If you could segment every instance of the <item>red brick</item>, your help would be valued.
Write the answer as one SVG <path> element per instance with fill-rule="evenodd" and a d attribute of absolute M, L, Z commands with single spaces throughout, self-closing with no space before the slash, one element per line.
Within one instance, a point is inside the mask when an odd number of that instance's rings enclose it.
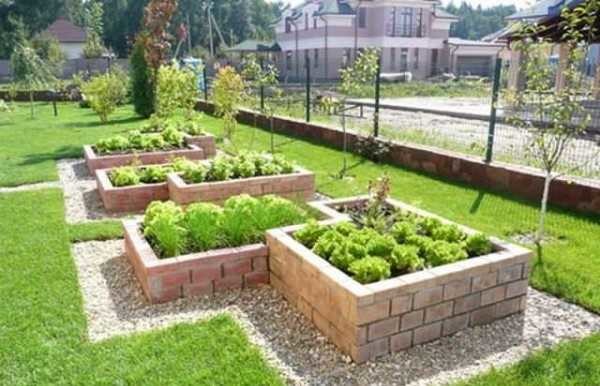
<path fill-rule="evenodd" d="M 504 300 L 506 292 L 506 286 L 499 286 L 483 291 L 481 295 L 481 305 L 483 306 L 494 303 Z"/>
<path fill-rule="evenodd" d="M 405 331 L 414 328 L 423 324 L 424 316 L 424 310 L 418 310 L 404 315 L 401 320 L 401 331 Z"/>
<path fill-rule="evenodd" d="M 243 283 L 243 279 L 241 275 L 230 275 L 218 280 L 214 280 L 214 287 L 215 291 L 225 290 L 230 289 L 237 289 L 242 288 Z"/>
<path fill-rule="evenodd" d="M 269 271 L 258 271 L 256 272 L 251 272 L 245 275 L 244 276 L 244 283 L 246 287 L 254 287 L 269 284 Z"/>
<path fill-rule="evenodd" d="M 418 345 L 433 341 L 441 337 L 442 322 L 438 322 L 433 324 L 428 325 L 418 328 L 414 332 L 414 345 Z"/>
<path fill-rule="evenodd" d="M 245 259 L 229 262 L 225 262 L 223 265 L 223 271 L 225 277 L 232 275 L 242 275 L 248 273 L 252 271 L 252 266 L 251 259 Z"/>
<path fill-rule="evenodd" d="M 524 280 L 520 281 L 508 284 L 506 291 L 506 298 L 510 298 L 522 295 L 526 295 L 528 290 L 528 280 Z"/>
<path fill-rule="evenodd" d="M 395 315 L 402 314 L 406 313 L 411 310 L 412 304 L 412 296 L 406 295 L 407 296 L 402 296 L 391 299 L 391 315 Z"/>
<path fill-rule="evenodd" d="M 495 304 L 490 306 L 484 307 L 476 310 L 471 313 L 470 321 L 470 325 L 473 326 L 488 324 L 494 321 L 496 317 L 495 310 L 496 306 Z"/>
<path fill-rule="evenodd" d="M 401 333 L 391 336 L 390 341 L 390 348 L 392 352 L 396 352 L 408 349 L 412 346 L 412 339 L 413 331 L 409 331 Z"/>
<path fill-rule="evenodd" d="M 425 322 L 426 324 L 440 320 L 445 319 L 452 315 L 453 307 L 453 301 L 443 303 L 433 306 L 426 309 L 425 318 Z"/>
<path fill-rule="evenodd" d="M 459 314 L 463 313 L 468 312 L 477 308 L 481 305 L 481 293 L 475 293 L 462 298 L 456 299 L 454 309 L 454 314 Z"/>
<path fill-rule="evenodd" d="M 454 281 L 449 283 L 444 286 L 444 300 L 449 300 L 457 298 L 465 295 L 470 292 L 471 280 L 470 278 L 466 278 L 466 279 Z"/>
<path fill-rule="evenodd" d="M 167 302 L 178 299 L 182 296 L 182 290 L 181 286 L 175 286 L 177 287 L 163 288 L 161 292 L 152 299 L 150 300 L 154 303 L 160 303 Z"/>
<path fill-rule="evenodd" d="M 387 318 L 390 314 L 390 301 L 383 302 L 375 303 L 374 304 L 367 306 L 360 307 L 358 311 L 358 318 L 357 323 L 360 325 L 368 324 L 375 321 Z"/>
<path fill-rule="evenodd" d="M 433 288 L 425 289 L 416 293 L 414 296 L 414 303 L 413 308 L 418 309 L 426 307 L 441 302 L 443 298 L 443 286 Z"/>
<path fill-rule="evenodd" d="M 443 335 L 445 336 L 453 334 L 457 332 L 465 329 L 468 327 L 469 319 L 469 314 L 463 314 L 443 321 Z"/>
<path fill-rule="evenodd" d="M 519 264 L 511 266 L 504 268 L 499 271 L 499 282 L 500 284 L 504 283 L 511 282 L 521 279 L 523 271 L 523 264 Z"/>
<path fill-rule="evenodd" d="M 267 257 L 256 257 L 252 259 L 252 269 L 255 271 L 264 271 L 268 270 L 268 264 Z"/>
<path fill-rule="evenodd" d="M 499 303 L 497 304 L 496 313 L 496 318 L 501 318 L 509 315 L 514 314 L 520 311 L 520 304 L 521 298 L 514 298 Z"/>
<path fill-rule="evenodd" d="M 475 277 L 473 278 L 472 289 L 473 292 L 477 292 L 496 286 L 497 282 L 498 272 L 494 272 L 489 274 L 481 276 Z"/>
<path fill-rule="evenodd" d="M 371 341 L 387 336 L 391 335 L 399 331 L 399 317 L 394 317 L 373 323 L 368 326 L 368 340 Z"/>
<path fill-rule="evenodd" d="M 182 285 L 190 282 L 190 275 L 189 271 L 185 270 L 186 271 L 169 273 L 161 276 L 161 283 L 163 288 L 170 287 L 177 285 Z"/>
<path fill-rule="evenodd" d="M 220 279 L 222 277 L 221 272 L 221 264 L 214 264 L 212 265 L 204 265 L 199 268 L 192 271 L 192 283 L 198 283 Z"/>

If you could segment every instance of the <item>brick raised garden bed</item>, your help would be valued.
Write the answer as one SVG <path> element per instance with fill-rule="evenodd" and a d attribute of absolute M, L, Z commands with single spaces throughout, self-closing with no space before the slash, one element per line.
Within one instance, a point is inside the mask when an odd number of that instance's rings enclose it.
<path fill-rule="evenodd" d="M 182 297 L 188 297 L 200 295 L 208 295 L 221 290 L 246 288 L 270 283 L 270 275 L 268 267 L 268 257 L 269 251 L 266 245 L 262 243 L 232 248 L 219 249 L 170 258 L 160 259 L 141 232 L 141 221 L 133 220 L 123 220 L 125 239 L 125 250 L 145 295 L 151 303 L 158 303 L 170 301 Z M 316 210 L 321 212 L 321 217 L 325 219 L 332 219 L 340 215 L 336 212 L 312 205 Z"/>
<path fill-rule="evenodd" d="M 147 184 L 141 184 L 133 186 L 115 187 L 111 182 L 109 177 L 110 169 L 100 169 L 95 172 L 98 190 L 105 209 L 110 212 L 132 212 L 143 211 L 153 201 L 164 201 L 169 199 L 169 192 L 167 182 Z"/>
<path fill-rule="evenodd" d="M 302 225 L 268 231 L 267 242 L 270 253 L 269 263 L 271 284 L 277 289 L 343 352 L 351 356 L 355 362 L 361 363 L 389 353 L 403 350 L 453 334 L 468 327 L 485 324 L 525 310 L 531 251 L 492 238 L 495 251 L 491 254 L 417 272 L 366 285 L 360 284 L 295 240 L 292 236 Z M 318 205 L 335 208 L 365 200 L 365 197 L 333 201 Z M 387 204 L 424 216 L 437 217 L 428 213 L 389 199 Z M 461 227 L 466 233 L 475 233 L 471 230 Z"/>
<path fill-rule="evenodd" d="M 179 204 L 188 204 L 194 202 L 222 202 L 230 197 L 242 194 L 247 194 L 253 196 L 260 196 L 270 194 L 274 194 L 291 199 L 310 200 L 315 192 L 315 178 L 314 173 L 299 168 L 296 173 L 268 176 L 264 176 L 215 182 L 206 182 L 195 184 L 188 184 L 176 173 L 169 174 L 168 179 L 170 199 Z"/>
<path fill-rule="evenodd" d="M 88 169 L 92 174 L 99 169 L 108 169 L 131 164 L 134 160 L 139 162 L 143 165 L 168 163 L 172 158 L 183 157 L 192 160 L 201 160 L 206 158 L 203 149 L 195 145 L 188 145 L 187 148 L 173 150 L 146 152 L 141 152 L 137 153 L 131 152 L 120 154 L 98 155 L 91 145 L 84 145 L 84 155 Z"/>
<path fill-rule="evenodd" d="M 208 134 L 197 136 L 186 136 L 185 140 L 188 145 L 195 145 L 202 149 L 204 153 L 205 158 L 213 158 L 217 152 L 216 147 L 215 136 Z"/>

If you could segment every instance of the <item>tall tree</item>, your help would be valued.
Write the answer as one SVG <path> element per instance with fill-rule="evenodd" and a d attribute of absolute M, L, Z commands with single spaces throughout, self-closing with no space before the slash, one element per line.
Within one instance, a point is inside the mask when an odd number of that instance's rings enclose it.
<path fill-rule="evenodd" d="M 507 24 L 505 18 L 510 15 L 516 12 L 516 7 L 512 5 L 511 6 L 499 5 L 487 8 L 482 8 L 481 5 L 474 7 L 464 1 L 458 7 L 452 2 L 445 8 L 448 12 L 460 17 L 460 20 L 452 25 L 450 32 L 450 36 L 466 39 L 478 40 L 485 36 L 504 28 Z"/>

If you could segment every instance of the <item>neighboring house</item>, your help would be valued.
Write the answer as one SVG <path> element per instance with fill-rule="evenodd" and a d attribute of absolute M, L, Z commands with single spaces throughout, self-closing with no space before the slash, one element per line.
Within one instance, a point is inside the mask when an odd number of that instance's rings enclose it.
<path fill-rule="evenodd" d="M 276 26 L 277 43 L 281 48 L 278 64 L 282 78 L 289 80 L 298 80 L 305 77 L 305 58 L 309 57 L 311 64 L 311 74 L 314 80 L 331 80 L 339 78 L 339 69 L 352 63 L 359 50 L 369 47 L 380 48 L 382 55 L 382 72 L 387 73 L 411 72 L 414 79 L 423 79 L 445 72 L 489 76 L 492 72 L 494 60 L 502 46 L 493 43 L 477 42 L 449 38 L 450 26 L 459 18 L 440 9 L 441 2 L 437 0 L 312 0 L 286 11 Z"/>
<path fill-rule="evenodd" d="M 42 33 L 54 36 L 58 41 L 67 59 L 77 59 L 83 57 L 83 50 L 86 39 L 86 32 L 84 28 L 78 26 L 63 18 L 59 18 Z"/>

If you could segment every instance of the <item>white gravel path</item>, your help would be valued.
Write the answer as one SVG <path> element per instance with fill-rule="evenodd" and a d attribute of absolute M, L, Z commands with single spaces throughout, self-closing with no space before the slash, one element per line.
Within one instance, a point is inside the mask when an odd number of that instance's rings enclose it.
<path fill-rule="evenodd" d="M 166 327 L 176 323 L 202 320 L 224 312 L 232 314 L 247 331 L 252 341 L 262 348 L 268 360 L 284 374 L 291 383 L 317 385 L 428 385 L 443 384 L 458 379 L 472 376 L 488 369 L 516 362 L 532 351 L 568 339 L 578 339 L 600 330 L 600 317 L 575 306 L 531 289 L 526 315 L 511 317 L 488 326 L 475 328 L 430 344 L 386 357 L 376 362 L 360 365 L 353 364 L 312 327 L 303 316 L 290 307 L 276 291 L 267 286 L 261 289 L 229 292 L 206 298 L 184 299 L 163 305 L 149 305 L 145 300 L 123 250 L 122 241 L 75 243 L 73 250 L 82 290 L 90 340 L 97 341 L 120 335 Z"/>
<path fill-rule="evenodd" d="M 63 187 L 65 204 L 65 215 L 68 223 L 78 223 L 96 220 L 126 218 L 132 215 L 112 214 L 105 211 L 97 189 L 97 184 L 94 177 L 90 174 L 83 159 L 65 159 L 57 162 L 57 167 L 61 186 Z"/>

